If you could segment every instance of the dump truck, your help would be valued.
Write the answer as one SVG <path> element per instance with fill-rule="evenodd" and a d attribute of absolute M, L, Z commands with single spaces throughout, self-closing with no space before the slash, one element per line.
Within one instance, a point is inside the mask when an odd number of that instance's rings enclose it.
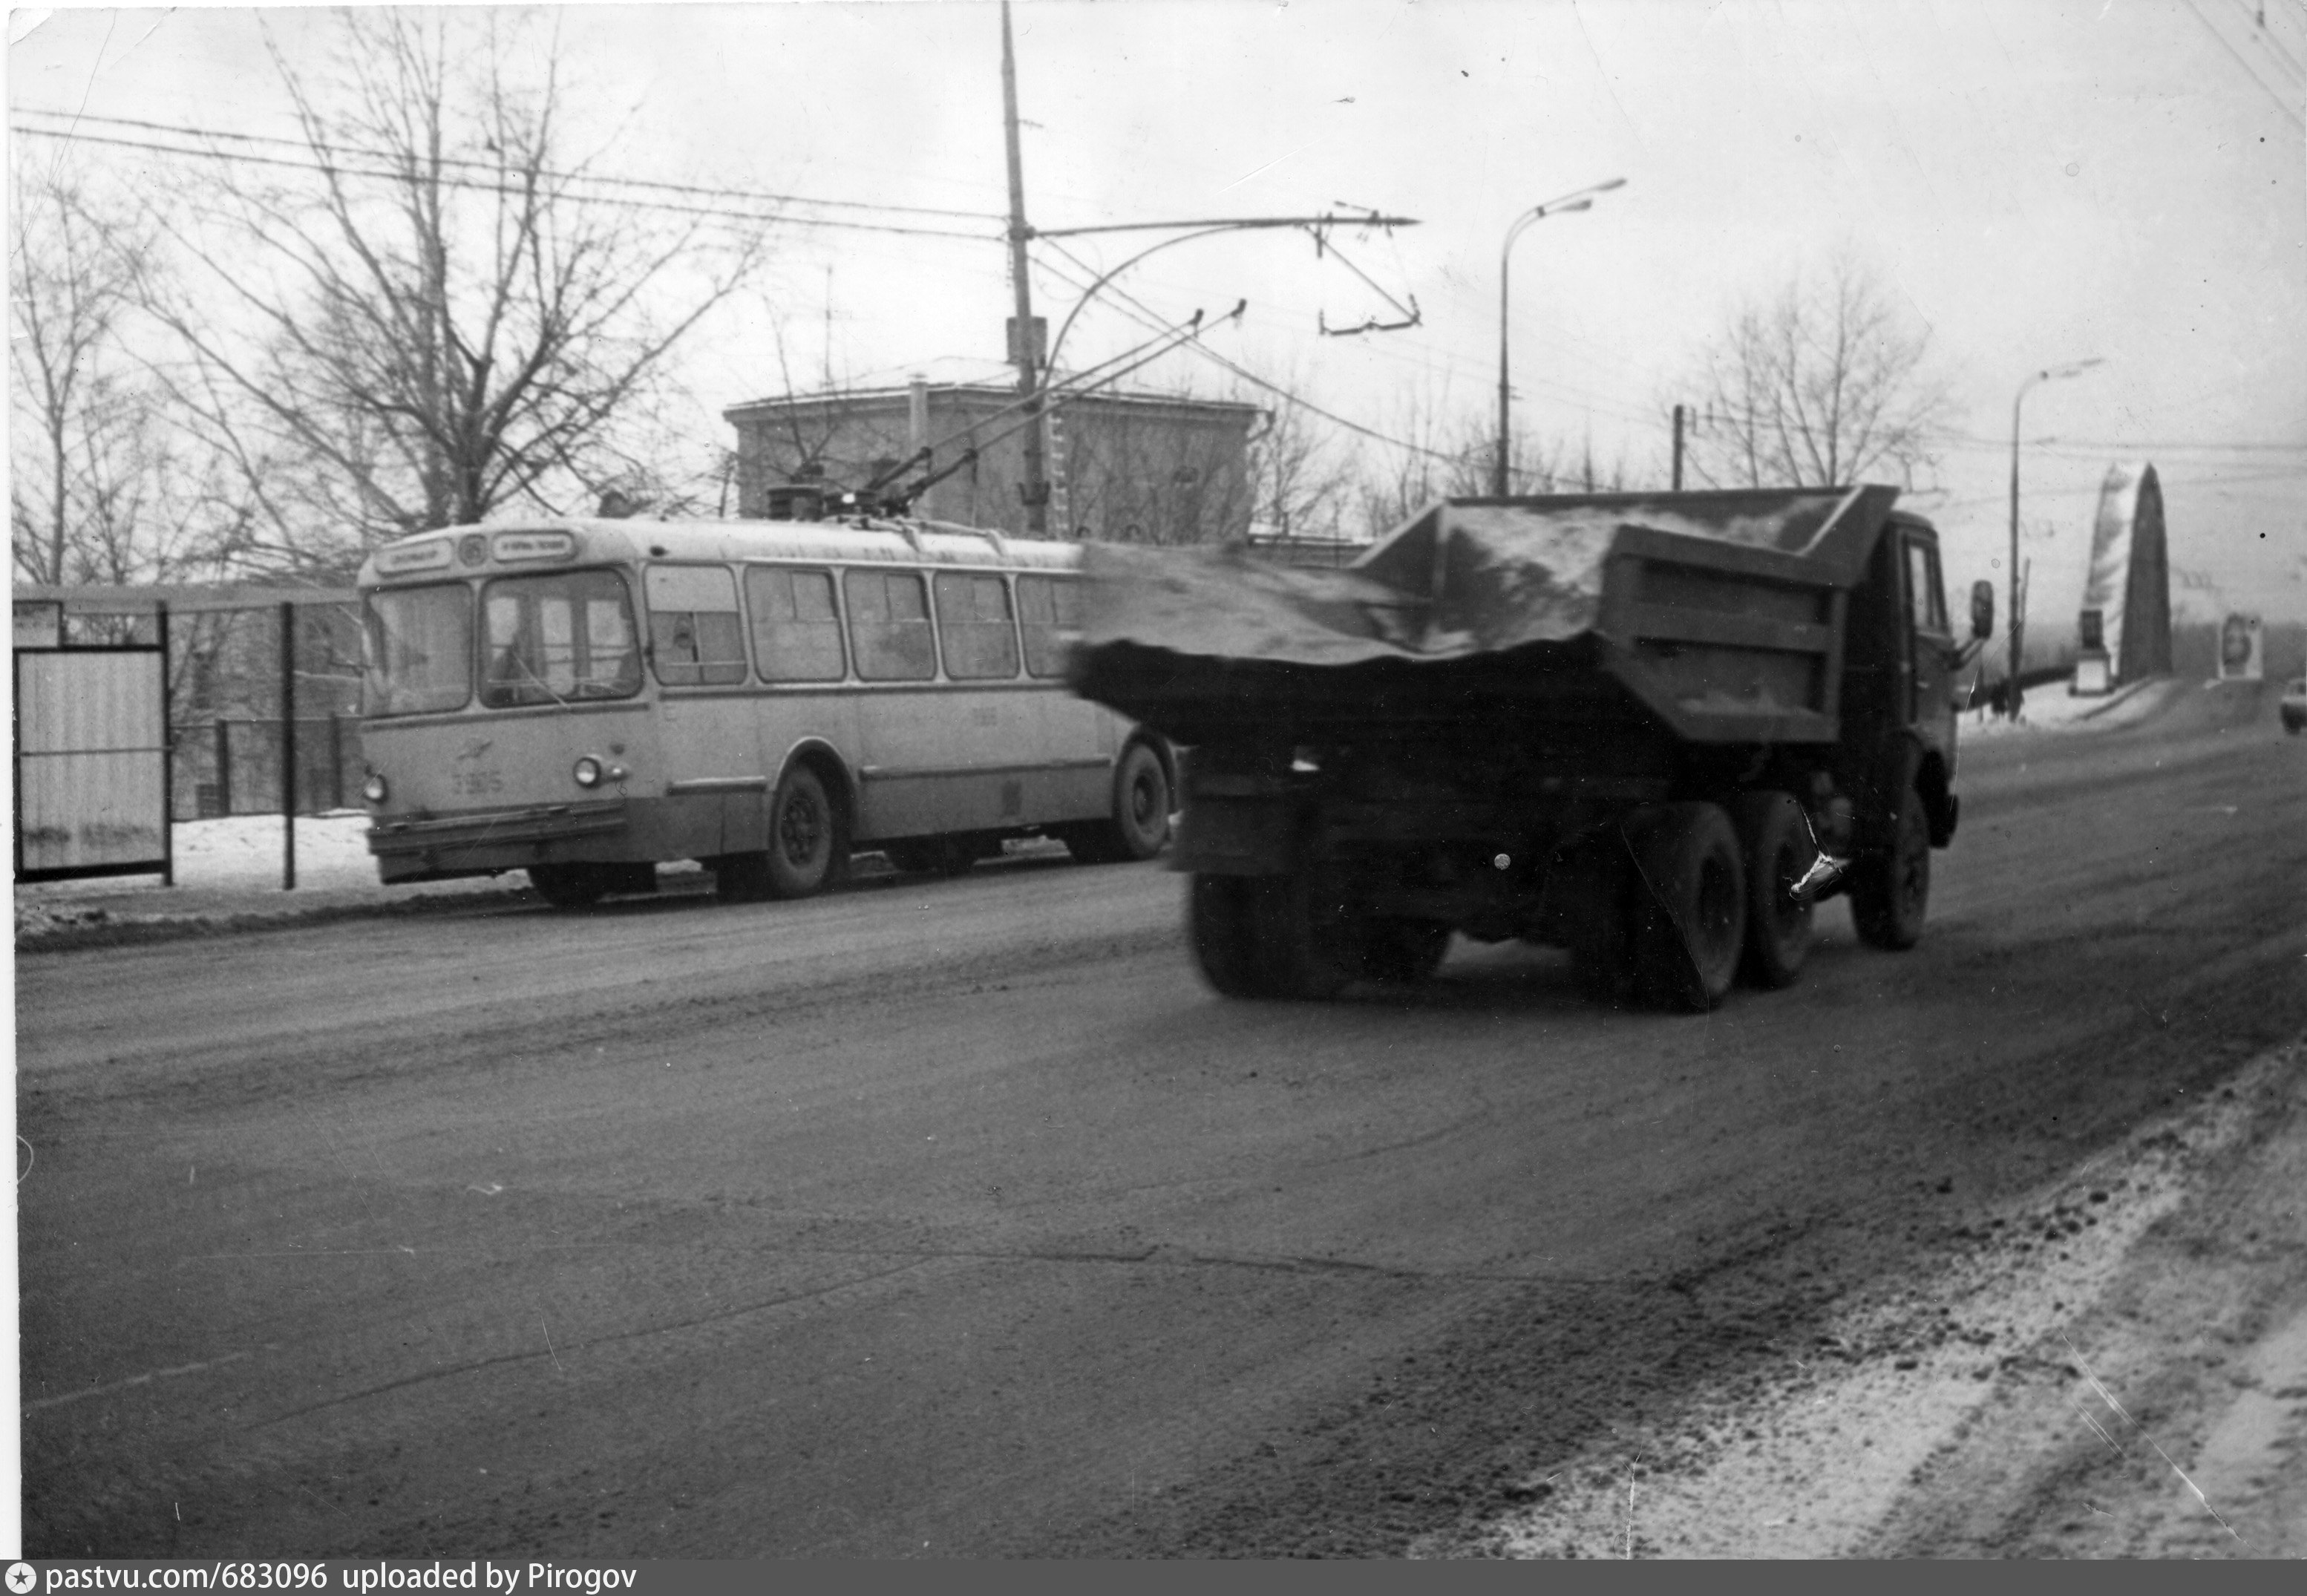
<path fill-rule="evenodd" d="M 1580 983 L 1602 1000 L 1702 1011 L 1738 982 L 1780 988 L 1795 979 L 1812 945 L 1814 905 L 1847 895 L 1859 938 L 1879 949 L 1911 948 L 1924 931 L 1932 854 L 1956 835 L 1956 682 L 1994 623 L 1991 588 L 1973 588 L 1969 641 L 1959 644 L 1948 620 L 1935 530 L 1895 505 L 1895 487 L 1857 487 L 1441 500 L 1338 570 L 1282 567 L 1240 551 L 1089 545 L 1075 691 L 1157 730 L 1186 751 L 1172 867 L 1188 873 L 1187 940 L 1208 984 L 1230 997 L 1318 1000 L 1358 981 L 1419 982 L 1436 972 L 1454 935 L 1566 948 Z"/>

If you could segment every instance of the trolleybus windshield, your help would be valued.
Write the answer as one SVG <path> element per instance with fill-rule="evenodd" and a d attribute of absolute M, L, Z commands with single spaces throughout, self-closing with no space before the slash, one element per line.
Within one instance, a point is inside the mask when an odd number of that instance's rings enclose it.
<path fill-rule="evenodd" d="M 470 589 L 460 583 L 373 591 L 366 597 L 364 634 L 364 714 L 380 716 L 452 710 L 463 708 L 470 697 L 473 647 Z"/>

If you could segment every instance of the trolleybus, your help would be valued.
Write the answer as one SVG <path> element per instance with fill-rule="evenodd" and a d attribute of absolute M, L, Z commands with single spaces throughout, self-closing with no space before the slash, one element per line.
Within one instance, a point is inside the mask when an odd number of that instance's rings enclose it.
<path fill-rule="evenodd" d="M 712 871 L 724 897 L 807 897 L 842 876 L 853 849 L 879 850 L 901 870 L 959 871 L 1015 837 L 1051 835 L 1085 862 L 1145 859 L 1166 842 L 1175 769 L 1162 739 L 1067 691 L 1064 660 L 1075 619 L 1078 547 L 929 522 L 862 518 L 844 522 L 572 520 L 450 528 L 406 537 L 374 550 L 360 571 L 364 639 L 363 734 L 370 850 L 388 884 L 525 871 L 539 895 L 563 907 L 653 888 L 657 863 L 694 859 Z"/>

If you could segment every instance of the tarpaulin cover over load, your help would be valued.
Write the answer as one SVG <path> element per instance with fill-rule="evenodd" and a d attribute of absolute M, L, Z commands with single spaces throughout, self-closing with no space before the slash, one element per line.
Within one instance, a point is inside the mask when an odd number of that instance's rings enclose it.
<path fill-rule="evenodd" d="M 1428 508 L 1343 571 L 1278 567 L 1234 548 L 1182 551 L 1087 545 L 1084 570 L 1092 579 L 1084 616 L 1083 646 L 1126 642 L 1193 656 L 1342 665 L 1382 658 L 1440 660 L 1569 639 L 1598 624 L 1607 559 L 1625 534 L 1639 530 L 1828 563 L 1835 569 L 1804 572 L 1806 579 L 1848 587 L 1889 502 L 1889 491 L 1839 489 L 1539 501 L 1443 502 Z M 1876 514 L 1848 514 L 1864 494 L 1882 495 Z"/>
<path fill-rule="evenodd" d="M 1819 591 L 1855 583 L 1896 494 L 1886 487 L 1437 502 L 1342 571 L 1277 567 L 1238 549 L 1162 550 L 1093 544 L 1085 548 L 1086 588 L 1074 680 L 1083 692 L 1141 718 L 1199 718 L 1183 698 L 1282 689 L 1330 696 L 1316 679 L 1333 670 L 1387 682 L 1404 666 L 1460 679 L 1449 666 L 1532 650 L 1556 655 L 1590 637 L 1632 647 L 1636 638 L 1610 636 L 1615 599 L 1635 604 L 1639 592 L 1611 593 L 1615 562 L 1693 569 L 1728 590 L 1782 583 Z M 1582 660 L 1597 656 L 1591 645 L 1573 651 Z"/>

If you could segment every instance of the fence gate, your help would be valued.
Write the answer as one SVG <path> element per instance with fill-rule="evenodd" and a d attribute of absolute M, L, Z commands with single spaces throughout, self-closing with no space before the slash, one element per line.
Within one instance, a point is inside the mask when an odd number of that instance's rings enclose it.
<path fill-rule="evenodd" d="M 172 884 L 170 756 L 167 703 L 167 631 L 163 619 L 158 643 L 13 649 L 15 880 L 21 882 L 108 875 L 157 873 Z"/>

